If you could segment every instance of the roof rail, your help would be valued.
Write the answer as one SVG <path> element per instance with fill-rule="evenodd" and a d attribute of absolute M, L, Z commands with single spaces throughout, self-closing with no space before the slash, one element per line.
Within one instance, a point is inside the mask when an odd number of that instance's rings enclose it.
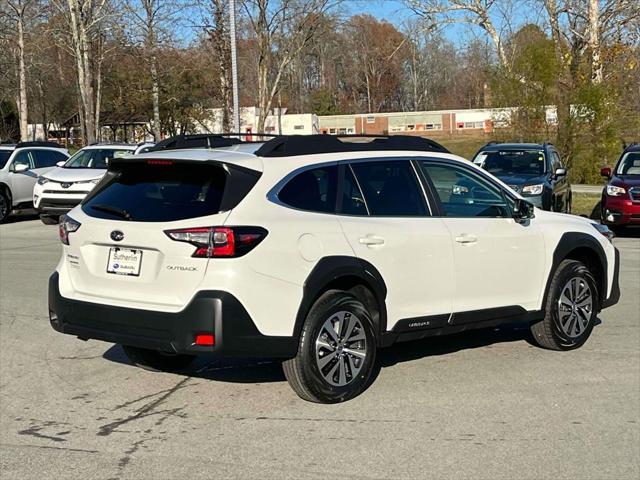
<path fill-rule="evenodd" d="M 20 148 L 33 147 L 41 147 L 60 148 L 64 147 L 56 142 L 42 141 L 27 141 L 25 142 L 20 142 L 16 144 L 16 149 Z"/>
<path fill-rule="evenodd" d="M 260 133 L 222 133 L 218 134 L 191 134 L 179 135 L 162 140 L 146 151 L 151 152 L 166 150 L 201 148 L 218 148 L 230 146 L 242 143 L 256 143 L 256 141 L 243 141 L 238 137 L 277 137 L 277 135 Z"/>
<path fill-rule="evenodd" d="M 273 157 L 292 156 L 327 153 L 366 151 L 411 150 L 450 153 L 447 149 L 435 141 L 421 137 L 402 135 L 339 135 L 313 134 L 311 135 L 295 135 L 283 136 L 267 141 L 254 154 L 263 157 Z M 353 141 L 361 138 L 370 138 L 370 141 Z M 349 139 L 352 141 L 344 141 L 340 139 Z"/>

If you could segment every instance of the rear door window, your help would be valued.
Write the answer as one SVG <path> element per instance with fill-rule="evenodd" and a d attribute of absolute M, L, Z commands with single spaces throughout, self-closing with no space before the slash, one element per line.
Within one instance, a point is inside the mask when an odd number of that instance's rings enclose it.
<path fill-rule="evenodd" d="M 278 199 L 282 202 L 294 208 L 316 212 L 329 213 L 335 213 L 336 209 L 336 202 L 338 166 L 327 166 L 303 171 L 295 176 L 282 188 L 278 194 Z"/>
<path fill-rule="evenodd" d="M 365 200 L 349 165 L 346 165 L 344 169 L 344 177 L 342 183 L 342 198 L 340 199 L 339 212 L 343 214 L 350 215 L 364 216 L 368 215 L 368 211 Z"/>
<path fill-rule="evenodd" d="M 89 196 L 83 204 L 82 208 L 85 213 L 93 217 L 144 222 L 156 222 L 173 221 L 216 214 L 234 207 L 251 189 L 259 177 L 259 172 L 249 173 L 228 168 L 229 174 L 221 164 L 181 164 L 157 165 L 142 163 L 130 163 L 108 173 L 108 181 L 105 186 Z"/>
<path fill-rule="evenodd" d="M 426 203 L 415 173 L 409 161 L 388 161 L 356 162 L 352 163 L 352 167 L 366 202 L 370 215 L 375 216 L 424 216 L 428 215 Z"/>

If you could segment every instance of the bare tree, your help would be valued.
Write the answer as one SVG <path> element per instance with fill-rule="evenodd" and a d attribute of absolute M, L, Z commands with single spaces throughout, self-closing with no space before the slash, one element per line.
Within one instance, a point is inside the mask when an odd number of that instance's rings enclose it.
<path fill-rule="evenodd" d="M 176 31 L 177 15 L 182 9 L 178 2 L 172 2 L 165 0 L 124 0 L 124 11 L 130 21 L 130 37 L 133 42 L 142 46 L 150 77 L 153 115 L 152 130 L 155 141 L 159 141 L 161 137 L 160 108 L 160 83 L 158 69 L 158 49 L 169 44 L 170 31 Z"/>
<path fill-rule="evenodd" d="M 100 40 L 100 33 L 106 18 L 110 14 L 109 9 L 110 5 L 109 0 L 51 0 L 59 12 L 65 17 L 67 26 L 67 34 L 70 40 L 70 45 L 75 59 L 80 107 L 79 111 L 81 122 L 81 128 L 85 142 L 90 143 L 94 142 L 97 137 L 99 126 L 96 121 L 99 117 L 99 108 L 97 104 L 94 68 L 94 58 L 96 42 Z"/>
<path fill-rule="evenodd" d="M 32 11 L 35 4 L 35 0 L 7 0 L 6 7 L 6 14 L 8 16 L 9 24 L 14 27 L 17 63 L 18 92 L 17 93 L 16 103 L 18 110 L 20 132 L 20 136 L 23 141 L 28 139 L 28 110 L 27 87 L 27 70 L 25 60 L 26 53 L 25 42 L 25 31 L 30 15 L 30 10 Z"/>
<path fill-rule="evenodd" d="M 491 18 L 491 12 L 497 5 L 497 0 L 406 0 L 408 5 L 425 20 L 427 29 L 434 29 L 439 26 L 454 23 L 464 23 L 478 26 L 488 34 L 495 48 L 500 65 L 508 70 L 509 64 L 502 39 L 499 32 Z"/>
<path fill-rule="evenodd" d="M 203 27 L 207 33 L 210 46 L 215 57 L 218 69 L 218 91 L 219 95 L 222 100 L 222 130 L 226 132 L 230 131 L 231 124 L 232 104 L 231 65 L 231 57 L 230 34 L 228 22 L 229 12 L 229 0 L 202 0 L 203 15 L 204 23 Z"/>
<path fill-rule="evenodd" d="M 244 0 L 243 5 L 256 41 L 258 60 L 258 98 L 259 114 L 257 130 L 263 132 L 266 118 L 280 87 L 285 70 L 296 56 L 312 42 L 319 32 L 319 28 L 326 23 L 322 21 L 322 15 L 337 3 L 337 0 Z"/>

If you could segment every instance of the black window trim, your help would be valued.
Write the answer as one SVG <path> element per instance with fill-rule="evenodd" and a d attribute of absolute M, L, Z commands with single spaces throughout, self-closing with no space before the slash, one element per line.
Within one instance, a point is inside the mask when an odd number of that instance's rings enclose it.
<path fill-rule="evenodd" d="M 519 197 L 498 183 L 484 170 L 471 168 L 462 162 L 441 157 L 435 157 L 424 155 L 407 155 L 405 156 L 381 157 L 369 157 L 322 162 L 303 166 L 291 171 L 275 184 L 266 194 L 267 199 L 273 203 L 283 207 L 298 211 L 323 215 L 331 215 L 347 217 L 366 218 L 461 218 L 503 219 L 511 217 L 456 217 L 449 215 L 445 215 L 440 200 L 430 179 L 424 173 L 417 162 L 426 161 L 436 164 L 458 167 L 467 171 L 492 185 L 500 191 L 510 209 L 510 201 L 515 202 Z M 282 201 L 278 197 L 279 192 L 291 179 L 304 171 L 333 166 L 350 166 L 354 163 L 365 163 L 375 161 L 409 161 L 412 165 L 423 195 L 423 200 L 427 208 L 427 216 L 382 216 L 370 215 L 366 200 L 356 175 L 352 172 L 367 207 L 368 215 L 355 215 L 336 212 L 321 212 L 302 209 L 292 206 Z M 339 168 L 336 209 L 340 207 L 341 197 L 343 186 L 344 171 Z"/>
<path fill-rule="evenodd" d="M 508 210 L 513 214 L 509 200 L 514 202 L 520 198 L 516 196 L 489 177 L 483 169 L 475 170 L 460 162 L 442 158 L 428 157 L 422 157 L 415 160 L 417 162 L 427 160 L 434 165 L 443 165 L 457 167 L 470 173 L 470 175 L 478 177 L 489 184 L 494 186 L 499 190 L 507 205 Z M 446 214 L 431 178 L 417 165 L 420 178 L 427 184 L 435 203 L 437 210 L 437 216 L 438 218 L 493 219 L 503 219 L 514 218 L 511 216 L 487 217 L 485 216 L 454 216 Z"/>

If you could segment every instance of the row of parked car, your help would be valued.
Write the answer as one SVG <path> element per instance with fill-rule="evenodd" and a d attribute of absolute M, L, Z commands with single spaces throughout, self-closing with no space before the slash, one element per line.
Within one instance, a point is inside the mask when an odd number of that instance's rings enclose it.
<path fill-rule="evenodd" d="M 129 144 L 99 143 L 83 148 L 70 158 L 67 150 L 52 142 L 24 142 L 16 145 L 0 144 L 0 223 L 4 221 L 12 211 L 34 206 L 45 224 L 57 224 L 59 216 L 79 204 L 104 175 L 110 159 L 147 152 L 153 147 L 152 143 Z M 572 199 L 571 186 L 560 154 L 553 144 L 515 143 L 489 142 L 476 153 L 472 161 L 498 178 L 539 208 L 550 211 L 571 213 Z M 631 224 L 640 224 L 640 145 L 632 144 L 626 148 L 615 167 L 602 167 L 601 174 L 609 180 L 602 194 L 601 222 L 615 229 Z M 182 147 L 211 146 L 212 136 L 181 136 Z M 165 141 L 158 145 L 165 148 L 169 142 Z"/>

